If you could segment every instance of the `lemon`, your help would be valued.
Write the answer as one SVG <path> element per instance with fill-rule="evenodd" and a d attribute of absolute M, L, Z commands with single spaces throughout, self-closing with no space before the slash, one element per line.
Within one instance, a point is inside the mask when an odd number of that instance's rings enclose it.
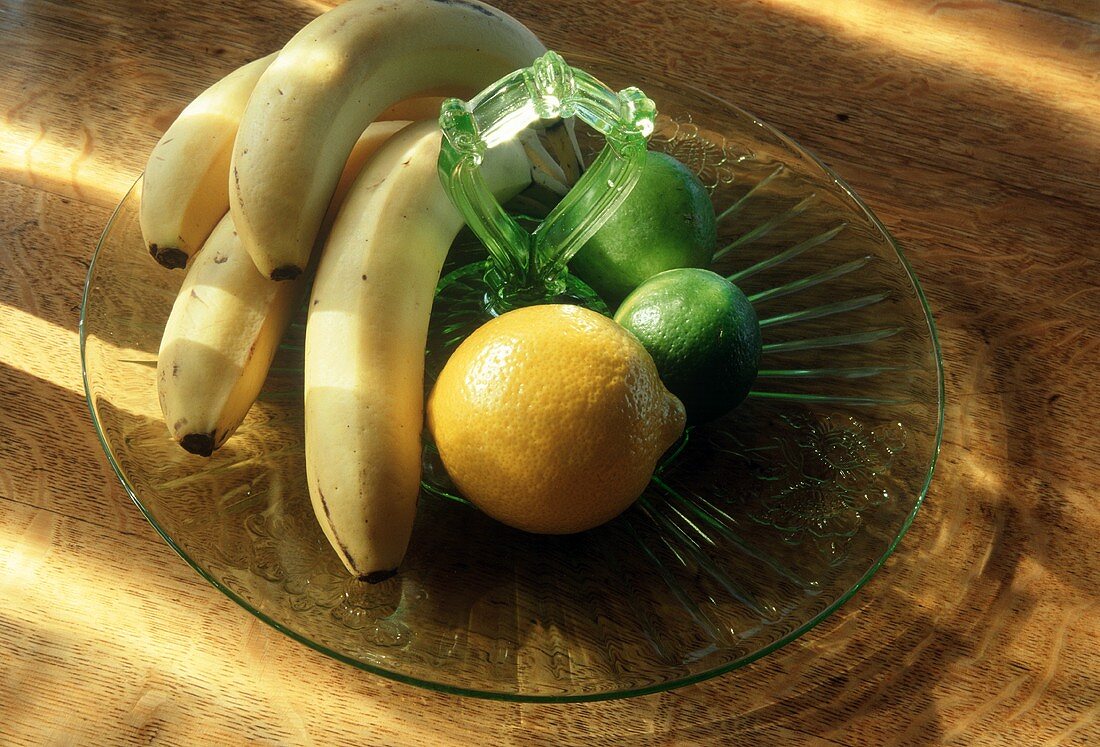
<path fill-rule="evenodd" d="M 684 267 L 706 267 L 710 262 L 716 246 L 716 218 L 708 193 L 694 173 L 674 157 L 661 152 L 647 151 L 646 160 L 638 182 L 621 205 L 571 259 L 569 269 L 613 306 L 649 277 L 665 270 Z"/>
<path fill-rule="evenodd" d="M 578 306 L 559 304 L 527 307 L 510 311 L 482 325 L 456 349 L 438 377 L 427 402 L 427 424 L 445 468 L 463 496 L 492 517 L 515 528 L 537 533 L 566 534 L 593 528 L 619 515 L 643 492 L 662 453 L 677 440 L 685 425 L 683 405 L 663 387 L 650 355 L 634 337 L 609 318 Z"/>
<path fill-rule="evenodd" d="M 615 314 L 615 320 L 635 335 L 650 353 L 665 384 L 685 405 L 689 423 L 700 423 L 720 417 L 734 408 L 745 399 L 756 377 L 762 350 L 761 334 L 756 314 L 749 300 L 739 288 L 722 276 L 705 269 L 684 268 L 666 271 L 650 278 L 625 299 Z"/>

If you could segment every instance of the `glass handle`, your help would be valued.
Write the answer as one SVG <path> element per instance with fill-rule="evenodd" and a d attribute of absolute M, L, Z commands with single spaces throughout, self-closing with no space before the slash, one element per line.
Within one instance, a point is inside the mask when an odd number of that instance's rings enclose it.
<path fill-rule="evenodd" d="M 468 102 L 453 98 L 444 101 L 439 119 L 443 135 L 438 166 L 443 187 L 472 230 L 488 248 L 493 267 L 487 279 L 502 300 L 520 292 L 551 297 L 562 291 L 567 262 L 625 199 L 637 181 L 644 163 L 647 140 L 653 130 L 657 107 L 637 88 L 628 88 L 616 93 L 582 70 L 570 67 L 560 55 L 550 50 L 528 67 L 515 71 L 496 82 Z M 489 190 L 479 170 L 487 150 L 516 136 L 524 129 L 540 121 L 576 117 L 605 136 L 605 146 L 595 161 L 540 225 L 530 234 L 506 213 Z"/>

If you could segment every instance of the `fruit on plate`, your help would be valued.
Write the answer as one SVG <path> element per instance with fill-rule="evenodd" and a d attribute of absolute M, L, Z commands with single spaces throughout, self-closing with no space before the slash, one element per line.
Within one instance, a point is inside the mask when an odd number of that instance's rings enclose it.
<path fill-rule="evenodd" d="M 226 213 L 190 264 L 164 330 L 158 356 L 157 385 L 161 409 L 172 436 L 185 450 L 208 457 L 239 427 L 262 387 L 278 344 L 300 300 L 306 276 L 292 283 L 278 283 L 260 274 L 241 245 L 230 215 Z M 393 134 L 406 126 L 408 122 L 379 122 L 368 128 L 357 142 L 340 183 L 345 190 L 368 157 Z M 343 197 L 339 189 L 331 213 Z"/>
<path fill-rule="evenodd" d="M 725 278 L 711 271 L 697 268 L 685 268 L 665 271 L 647 280 L 625 299 L 615 313 L 615 320 L 632 333 L 650 353 L 665 385 L 684 403 L 689 423 L 702 423 L 725 415 L 745 399 L 756 377 L 762 350 L 761 335 L 757 316 L 749 300 L 738 287 Z"/>
<path fill-rule="evenodd" d="M 526 307 L 507 312 L 480 327 L 453 352 L 431 391 L 427 406 L 427 424 L 445 468 L 463 496 L 491 516 L 515 528 L 538 533 L 565 534 L 591 529 L 619 515 L 643 492 L 661 455 L 679 438 L 686 420 L 682 404 L 662 384 L 650 355 L 627 331 L 607 317 L 577 306 L 556 304 Z"/>
<path fill-rule="evenodd" d="M 716 218 L 708 193 L 694 173 L 674 157 L 661 152 L 647 151 L 646 161 L 638 181 L 624 202 L 574 256 L 569 263 L 569 269 L 613 306 L 649 277 L 665 270 L 684 267 L 708 267 L 716 247 Z"/>
<path fill-rule="evenodd" d="M 185 108 L 156 144 L 147 162 L 143 179 L 139 218 L 141 231 L 148 250 L 159 263 L 169 268 L 184 268 L 229 209 L 228 178 L 233 144 L 245 106 L 259 78 L 277 55 L 272 54 L 243 66 L 208 88 Z"/>
<path fill-rule="evenodd" d="M 440 107 L 435 95 L 472 93 L 544 53 L 536 37 L 514 19 L 476 0 L 351 0 L 306 25 L 277 56 L 244 67 L 200 96 L 161 140 L 150 159 L 142 226 L 159 262 L 190 267 L 165 329 L 158 361 L 158 392 L 168 429 L 185 449 L 208 456 L 234 432 L 257 397 L 282 334 L 311 277 L 304 356 L 305 461 L 310 499 L 319 525 L 346 568 L 357 578 L 374 583 L 393 575 L 407 550 L 417 509 L 425 418 L 447 469 L 461 492 L 493 517 L 526 531 L 566 534 L 592 528 L 618 515 L 644 491 L 662 454 L 679 438 L 687 421 L 683 403 L 663 385 L 652 355 L 625 328 L 598 313 L 575 306 L 550 305 L 519 309 L 486 323 L 455 351 L 424 404 L 424 354 L 433 299 L 444 259 L 464 221 L 438 178 L 441 133 L 436 122 L 372 122 L 376 118 Z M 650 153 L 634 207 L 625 206 L 624 225 L 650 220 L 643 236 L 678 264 L 707 262 L 713 250 L 713 214 L 704 190 L 705 211 L 678 161 Z M 576 141 L 567 122 L 505 141 L 487 153 L 479 172 L 497 199 L 559 197 L 580 175 Z M 628 254 L 642 244 L 614 226 L 593 244 L 620 270 L 645 265 Z M 647 275 L 667 265 L 646 265 Z"/>
<path fill-rule="evenodd" d="M 507 73 L 527 65 L 546 50 L 536 37 L 519 22 L 491 6 L 472 0 L 350 0 L 310 22 L 289 41 L 259 81 L 244 112 L 234 148 L 230 184 L 230 209 L 244 245 L 263 275 L 278 279 L 292 279 L 306 268 L 323 215 L 347 156 L 358 134 L 385 109 L 396 102 L 426 91 L 477 91 Z"/>
<path fill-rule="evenodd" d="M 166 325 L 158 355 L 157 380 L 160 407 L 173 438 L 187 451 L 209 457 L 240 425 L 262 387 L 277 347 L 300 296 L 301 284 L 278 284 L 260 275 L 241 246 L 230 216 L 226 213 L 192 261 Z"/>
<path fill-rule="evenodd" d="M 379 150 L 351 187 L 322 252 L 308 308 L 305 351 L 305 428 L 307 481 L 314 512 L 329 541 L 350 572 L 367 581 L 380 581 L 392 574 L 404 555 L 411 533 L 419 490 L 424 399 L 424 353 L 434 292 L 446 254 L 464 222 L 440 184 L 437 169 L 441 133 L 434 121 L 410 125 Z M 531 165 L 519 140 L 510 141 L 488 152 L 481 171 L 497 198 L 505 201 L 532 183 Z"/>

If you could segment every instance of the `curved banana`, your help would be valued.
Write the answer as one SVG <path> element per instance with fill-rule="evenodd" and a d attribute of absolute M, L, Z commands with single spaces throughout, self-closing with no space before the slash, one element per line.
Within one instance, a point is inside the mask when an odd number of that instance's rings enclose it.
<path fill-rule="evenodd" d="M 245 106 L 258 80 L 277 55 L 273 54 L 241 67 L 208 88 L 186 107 L 161 138 L 151 153 L 144 173 L 139 221 L 146 246 L 157 261 L 168 268 L 185 267 L 229 208 L 228 179 L 230 169 L 232 147 Z"/>
<path fill-rule="evenodd" d="M 260 79 L 244 113 L 234 148 L 230 186 L 230 207 L 245 247 L 262 273 L 275 279 L 292 279 L 305 268 L 339 172 L 358 133 L 390 105 L 421 92 L 446 90 L 458 96 L 475 92 L 517 68 L 526 66 L 546 50 L 534 35 L 514 18 L 475 0 L 352 0 L 314 19 L 293 37 Z"/>
<path fill-rule="evenodd" d="M 162 412 L 173 438 L 187 451 L 209 457 L 238 427 L 260 391 L 278 344 L 300 296 L 301 283 L 278 284 L 259 274 L 240 243 L 230 215 L 226 213 L 192 261 L 165 328 L 158 356 L 157 384 Z"/>
<path fill-rule="evenodd" d="M 305 346 L 305 448 L 308 486 L 315 514 L 330 543 L 351 573 L 373 583 L 392 575 L 404 555 L 412 529 L 420 481 L 424 359 L 429 318 L 439 274 L 449 247 L 464 222 L 442 188 L 436 169 L 441 135 L 434 122 L 413 124 L 387 143 L 361 173 L 348 195 L 322 251 L 308 307 Z M 500 200 L 510 198 L 532 183 L 531 164 L 518 140 L 491 150 L 482 166 L 482 173 Z"/>
<path fill-rule="evenodd" d="M 446 97 L 438 96 L 418 96 L 394 103 L 377 116 L 376 121 L 402 120 L 417 121 L 432 119 L 438 119 L 441 111 L 441 106 Z"/>
<path fill-rule="evenodd" d="M 172 436 L 185 450 L 208 457 L 239 427 L 264 383 L 277 347 L 295 310 L 299 307 L 306 276 L 291 283 L 278 283 L 260 274 L 241 244 L 230 215 L 226 213 L 191 263 L 168 320 L 159 350 L 157 380 L 161 409 Z M 350 156 L 326 222 L 330 223 L 344 194 L 367 159 L 385 141 L 409 122 L 376 122 L 362 135 Z"/>

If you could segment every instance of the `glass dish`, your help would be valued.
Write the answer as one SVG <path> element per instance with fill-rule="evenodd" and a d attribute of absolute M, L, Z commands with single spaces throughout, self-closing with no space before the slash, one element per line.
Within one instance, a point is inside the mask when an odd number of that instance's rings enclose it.
<path fill-rule="evenodd" d="M 657 103 L 660 115 L 650 147 L 667 151 L 694 168 L 711 191 L 720 218 L 718 268 L 751 296 L 761 320 L 766 353 L 751 398 L 725 419 L 693 430 L 666 458 L 644 496 L 619 519 L 590 532 L 564 537 L 531 536 L 499 525 L 467 504 L 450 499 L 447 478 L 429 450 L 425 455 L 425 486 L 409 551 L 399 576 L 372 587 L 349 578 L 313 519 L 304 478 L 301 387 L 302 323 L 294 324 L 277 356 L 264 391 L 239 431 L 210 459 L 190 455 L 172 441 L 160 416 L 154 377 L 159 337 L 184 274 L 159 268 L 145 252 L 138 225 L 139 183 L 125 196 L 103 233 L 89 270 L 81 314 L 81 351 L 88 404 L 106 455 L 133 501 L 172 548 L 218 589 L 268 624 L 329 656 L 385 677 L 438 690 L 506 700 L 571 701 L 615 698 L 664 690 L 731 671 L 788 644 L 823 620 L 867 582 L 905 534 L 928 488 L 941 438 L 943 407 L 942 369 L 933 322 L 915 276 L 886 229 L 839 178 L 794 142 L 736 107 L 674 81 L 608 61 L 568 53 L 565 57 L 616 89 L 637 84 Z M 603 143 L 581 139 L 589 152 Z M 453 261 L 469 261 L 468 246 Z"/>

